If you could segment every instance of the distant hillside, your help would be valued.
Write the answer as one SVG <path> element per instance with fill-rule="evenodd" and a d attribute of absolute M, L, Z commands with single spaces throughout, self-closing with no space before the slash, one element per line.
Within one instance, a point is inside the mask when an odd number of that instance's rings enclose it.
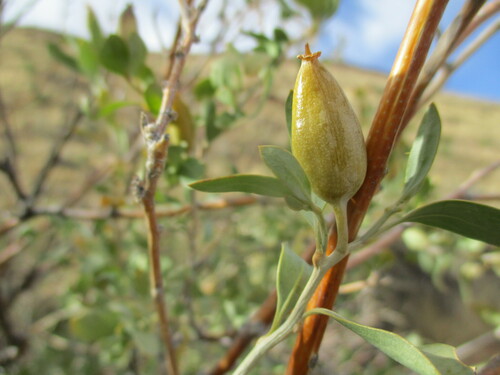
<path fill-rule="evenodd" d="M 77 100 L 85 85 L 66 68 L 57 63 L 50 57 L 46 47 L 47 43 L 61 41 L 62 37 L 54 33 L 33 29 L 20 29 L 10 32 L 2 41 L 0 47 L 0 85 L 16 135 L 19 139 L 24 161 L 32 168 L 38 168 L 41 157 L 47 150 L 48 141 L 56 134 L 56 129 L 64 121 L 64 111 L 58 110 Z M 481 168 L 499 158 L 500 134 L 500 106 L 496 103 L 484 102 L 451 94 L 446 93 L 436 96 L 435 101 L 442 116 L 443 126 L 442 142 L 431 176 L 440 194 L 451 192 L 477 168 Z M 275 80 L 272 96 L 258 116 L 241 122 L 238 126 L 216 141 L 208 156 L 211 160 L 208 173 L 214 175 L 229 168 L 230 162 L 235 163 L 241 171 L 252 171 L 263 168 L 258 160 L 257 144 L 287 144 L 287 134 L 285 129 L 284 100 L 293 86 L 298 65 L 294 60 L 283 64 Z M 331 71 L 345 89 L 362 120 L 366 137 L 369 125 L 385 83 L 385 78 L 383 74 L 341 65 L 330 65 Z M 500 173 L 495 173 L 476 189 L 485 193 L 493 193 L 500 185 Z M 86 144 L 82 150 L 96 159 L 102 150 L 98 144 Z M 415 130 L 416 120 L 403 136 L 407 141 L 412 140 Z M 162 57 L 152 58 L 159 73 L 162 69 Z M 191 66 L 199 65 L 205 58 L 193 56 L 190 62 Z M 73 178 L 71 170 L 68 176 L 60 176 L 61 182 Z M 128 118 L 125 126 L 136 126 Z M 0 189 L 3 190 L 4 181 L 0 178 Z M 118 80 L 118 87 L 124 83 Z"/>

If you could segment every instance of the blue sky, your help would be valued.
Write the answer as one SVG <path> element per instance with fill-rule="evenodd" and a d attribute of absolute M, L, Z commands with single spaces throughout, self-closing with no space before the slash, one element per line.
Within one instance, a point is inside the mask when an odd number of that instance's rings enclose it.
<path fill-rule="evenodd" d="M 354 1 L 341 1 L 338 12 L 334 18 L 326 23 L 321 30 L 319 45 L 325 52 L 331 54 L 345 41 L 344 57 L 347 63 L 366 68 L 389 72 L 407 23 L 411 15 L 414 2 L 410 1 L 380 0 L 376 1 L 368 0 L 356 0 Z M 500 33 L 497 32 L 451 76 L 444 89 L 468 95 L 491 100 L 500 101 Z M 450 0 L 442 21 L 441 27 L 450 23 L 463 5 L 464 0 Z M 488 25 L 481 28 L 468 39 L 469 42 Z M 454 56 L 462 50 L 458 49 Z"/>
<path fill-rule="evenodd" d="M 403 0 L 343 0 L 335 17 L 324 24 L 320 31 L 318 40 L 313 43 L 314 49 L 322 50 L 325 56 L 336 56 L 340 53 L 345 62 L 361 67 L 389 72 L 415 1 Z M 141 34 L 151 48 L 159 49 L 162 43 L 168 45 L 174 31 L 177 14 L 177 2 L 171 0 L 7 0 L 6 19 L 14 16 L 24 5 L 33 2 L 35 4 L 22 20 L 21 25 L 37 26 L 85 36 L 85 4 L 90 4 L 95 10 L 101 23 L 108 32 L 113 32 L 116 28 L 118 16 L 127 3 L 133 3 L 139 20 L 139 27 Z M 452 75 L 445 88 L 461 94 L 500 102 L 500 33 L 498 33 Z M 227 29 L 227 40 L 233 42 L 241 49 L 250 48 L 252 42 L 247 38 L 239 36 L 241 29 L 252 29 L 269 34 L 277 26 L 284 27 L 291 37 L 298 36 L 307 25 L 304 19 L 279 24 L 279 10 L 274 1 L 264 4 L 264 9 L 261 13 L 249 11 L 243 20 Z M 211 0 L 200 26 L 202 43 L 194 48 L 194 52 L 202 52 L 207 49 L 202 40 L 210 40 L 217 32 L 216 16 L 222 4 L 222 0 Z M 443 21 L 443 25 L 449 24 L 465 0 L 450 0 Z M 244 0 L 228 1 L 228 12 L 236 14 L 245 4 Z M 155 16 L 158 21 L 156 29 L 152 20 Z M 262 23 L 262 14 L 265 18 Z"/>

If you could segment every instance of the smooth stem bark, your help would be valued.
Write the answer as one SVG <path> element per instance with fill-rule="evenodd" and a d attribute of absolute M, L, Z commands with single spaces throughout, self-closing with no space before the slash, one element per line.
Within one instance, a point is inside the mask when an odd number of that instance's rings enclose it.
<path fill-rule="evenodd" d="M 367 148 L 368 162 L 367 175 L 362 186 L 350 203 L 348 210 L 349 216 L 349 239 L 354 239 L 373 197 L 386 173 L 387 161 L 399 134 L 405 113 L 408 109 L 408 105 L 418 77 L 424 63 L 438 25 L 448 0 L 418 0 L 394 64 L 387 84 L 367 139 Z M 304 375 L 308 373 L 310 358 L 318 352 L 327 324 L 328 318 L 321 316 L 310 316 L 305 321 L 297 338 L 287 369 L 286 375 Z M 331 309 L 338 293 L 338 289 L 342 280 L 347 263 L 347 256 L 327 273 L 309 304 L 309 308 L 322 307 Z M 327 252 L 333 251 L 337 236 L 334 230 L 329 236 Z"/>
<path fill-rule="evenodd" d="M 248 373 L 255 365 L 258 360 L 273 347 L 290 335 L 299 322 L 301 321 L 309 301 L 321 281 L 328 270 L 343 259 L 347 253 L 348 245 L 348 233 L 346 209 L 347 209 L 347 203 L 344 199 L 337 202 L 333 203 L 333 207 L 339 234 L 339 238 L 336 251 L 329 256 L 325 256 L 323 250 L 319 248 L 316 249 L 317 261 L 313 267 L 313 271 L 296 304 L 288 317 L 275 331 L 260 339 L 234 372 L 233 375 L 243 375 Z"/>
<path fill-rule="evenodd" d="M 161 338 L 167 350 L 168 355 L 166 359 L 166 365 L 170 374 L 175 375 L 179 374 L 175 350 L 169 326 L 169 320 L 164 293 L 163 281 L 161 272 L 160 249 L 159 229 L 156 215 L 155 214 L 155 207 L 153 198 L 149 199 L 145 198 L 143 202 L 148 229 L 148 244 L 150 267 L 150 276 L 151 294 L 153 298 L 159 320 Z"/>

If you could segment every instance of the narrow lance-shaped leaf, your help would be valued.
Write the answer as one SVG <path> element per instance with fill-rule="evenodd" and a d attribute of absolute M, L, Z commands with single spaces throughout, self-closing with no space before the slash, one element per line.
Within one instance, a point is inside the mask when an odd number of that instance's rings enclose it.
<path fill-rule="evenodd" d="M 104 40 L 103 34 L 97 18 L 92 8 L 87 4 L 87 28 L 89 29 L 91 36 L 91 41 L 96 49 L 100 49 Z"/>
<path fill-rule="evenodd" d="M 136 17 L 134 11 L 133 5 L 129 4 L 121 14 L 119 21 L 119 34 L 125 41 L 129 38 L 132 33 L 137 33 L 138 28 L 137 27 L 137 22 Z"/>
<path fill-rule="evenodd" d="M 226 192 L 237 192 L 250 193 L 273 197 L 285 197 L 291 194 L 286 187 L 277 178 L 265 176 L 255 175 L 238 174 L 235 175 L 198 181 L 189 185 L 193 189 L 205 192 L 215 192 L 219 193 Z"/>
<path fill-rule="evenodd" d="M 307 315 L 316 314 L 321 314 L 326 315 L 334 319 L 339 323 L 361 337 L 368 342 L 376 347 L 390 357 L 403 365 L 421 375 L 442 375 L 429 359 L 419 349 L 404 338 L 391 332 L 386 331 L 379 329 L 362 325 L 346 319 L 334 312 L 324 308 L 316 308 L 307 312 Z"/>
<path fill-rule="evenodd" d="M 442 374 L 459 375 L 474 375 L 475 373 L 472 368 L 461 362 L 457 355 L 455 348 L 449 345 L 443 344 L 430 344 L 419 348 Z"/>
<path fill-rule="evenodd" d="M 432 103 L 423 118 L 416 137 L 411 149 L 407 165 L 405 177 L 405 185 L 401 200 L 407 200 L 416 194 L 420 188 L 432 165 L 438 148 L 440 138 L 441 126 L 440 118 L 437 109 Z"/>
<path fill-rule="evenodd" d="M 144 93 L 144 98 L 147 104 L 149 110 L 153 115 L 158 115 L 161 106 L 162 96 L 162 90 L 160 86 L 156 83 L 151 83 L 147 88 Z"/>
<path fill-rule="evenodd" d="M 295 305 L 312 272 L 312 267 L 308 264 L 299 256 L 292 251 L 286 243 L 283 242 L 277 270 L 276 288 L 277 292 L 277 304 L 276 311 L 272 326 L 269 333 L 273 332 L 286 318 Z"/>
<path fill-rule="evenodd" d="M 129 63 L 130 57 L 130 53 L 126 43 L 122 38 L 117 35 L 110 35 L 105 41 L 101 49 L 100 54 L 101 61 L 104 66 L 109 70 L 123 76 L 127 76 L 128 72 Z"/>
<path fill-rule="evenodd" d="M 485 242 L 493 245 L 500 246 L 500 210 L 496 208 L 472 202 L 460 200 L 447 200 L 437 202 L 415 209 L 402 218 L 399 222 L 412 222 L 419 223 L 443 229 L 471 238 Z"/>
<path fill-rule="evenodd" d="M 299 163 L 291 153 L 281 147 L 273 146 L 260 146 L 260 150 L 261 156 L 265 163 L 278 178 L 290 191 L 296 199 L 307 204 L 311 204 L 311 189 L 309 181 L 305 173 Z"/>
<path fill-rule="evenodd" d="M 286 123 L 289 136 L 290 134 L 291 136 L 292 116 L 293 94 L 293 90 L 290 90 L 290 92 L 286 100 L 285 107 Z"/>
<path fill-rule="evenodd" d="M 79 72 L 80 70 L 78 63 L 76 59 L 62 51 L 62 50 L 57 44 L 53 43 L 48 43 L 48 48 L 49 52 L 52 57 L 72 70 Z"/>
<path fill-rule="evenodd" d="M 131 75 L 136 75 L 141 72 L 148 52 L 146 47 L 143 41 L 140 36 L 136 33 L 131 33 L 127 40 L 128 44 L 128 48 L 130 52 L 130 58 L 129 62 L 128 71 Z"/>
<path fill-rule="evenodd" d="M 98 74 L 99 70 L 99 59 L 98 52 L 94 46 L 94 45 L 87 41 L 79 38 L 74 40 L 75 47 L 78 51 L 79 58 L 78 59 L 79 66 L 81 70 L 88 78 L 92 79 Z"/>

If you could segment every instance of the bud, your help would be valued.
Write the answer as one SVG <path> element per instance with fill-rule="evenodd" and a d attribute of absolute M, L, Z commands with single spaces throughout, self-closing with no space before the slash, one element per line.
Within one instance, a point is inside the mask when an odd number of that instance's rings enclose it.
<path fill-rule="evenodd" d="M 309 179 L 314 192 L 325 201 L 331 203 L 348 200 L 357 192 L 365 177 L 367 165 L 366 149 L 360 124 L 342 89 L 334 78 L 318 61 L 321 52 L 312 53 L 306 44 L 306 54 L 297 56 L 302 62 L 296 81 L 293 96 L 292 119 L 292 152 L 301 165 Z"/>
<path fill-rule="evenodd" d="M 191 151 L 194 145 L 195 137 L 195 125 L 189 108 L 184 102 L 181 98 L 178 92 L 176 96 L 175 96 L 172 108 L 177 114 L 177 118 L 169 124 L 168 132 L 171 140 L 171 145 L 178 145 L 182 141 L 186 142 L 188 147 L 188 151 Z"/>

